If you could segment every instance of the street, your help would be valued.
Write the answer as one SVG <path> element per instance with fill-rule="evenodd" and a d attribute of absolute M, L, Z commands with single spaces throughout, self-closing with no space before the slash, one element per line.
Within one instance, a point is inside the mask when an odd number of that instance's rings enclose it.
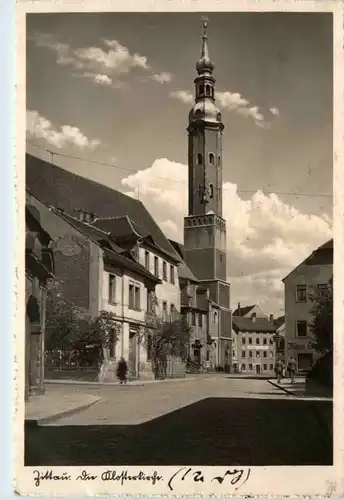
<path fill-rule="evenodd" d="M 168 381 L 148 384 L 143 386 L 80 386 L 49 384 L 47 390 L 56 392 L 56 397 L 63 391 L 82 391 L 102 397 L 100 401 L 85 411 L 58 420 L 48 425 L 27 428 L 25 439 L 25 465 L 32 466 L 105 465 L 171 465 L 175 464 L 192 465 L 226 465 L 230 464 L 255 466 L 290 465 L 332 465 L 332 402 L 290 397 L 264 380 L 233 379 L 223 374 L 205 377 L 201 376 L 184 380 Z M 327 419 L 320 418 L 324 413 Z"/>

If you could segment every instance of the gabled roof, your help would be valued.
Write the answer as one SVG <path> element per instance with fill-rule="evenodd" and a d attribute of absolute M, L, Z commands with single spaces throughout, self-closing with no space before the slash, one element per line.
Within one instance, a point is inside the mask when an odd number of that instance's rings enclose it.
<path fill-rule="evenodd" d="M 285 316 L 281 316 L 275 319 L 274 320 L 274 325 L 275 325 L 277 329 L 285 323 Z"/>
<path fill-rule="evenodd" d="M 93 223 L 93 225 L 102 230 L 110 234 L 113 239 L 120 241 L 131 239 L 137 240 L 138 238 L 142 238 L 142 235 L 134 229 L 134 224 L 127 215 L 116 217 L 97 218 Z"/>
<path fill-rule="evenodd" d="M 249 332 L 254 333 L 252 332 L 267 333 L 276 333 L 276 326 L 266 318 L 257 318 L 253 322 L 251 318 L 246 318 L 237 316 L 233 316 L 232 320 L 233 324 L 233 329 L 237 332 Z"/>
<path fill-rule="evenodd" d="M 244 316 L 250 312 L 255 306 L 255 303 L 254 305 L 242 307 L 240 307 L 240 311 L 239 311 L 238 307 L 233 313 L 233 316 Z M 240 312 L 240 314 L 238 313 Z"/>
<path fill-rule="evenodd" d="M 286 276 L 282 279 L 282 283 L 297 269 L 304 264 L 309 266 L 314 265 L 333 265 L 333 238 L 319 247 L 315 250 L 302 262 L 297 266 Z"/>
<path fill-rule="evenodd" d="M 133 221 L 138 232 L 144 236 L 151 235 L 156 245 L 168 254 L 178 258 L 175 250 L 145 207 L 141 202 L 116 190 L 80 176 L 29 154 L 26 154 L 26 180 L 28 191 L 46 205 L 62 209 L 71 216 L 76 215 L 76 209 L 95 214 L 100 218 L 122 216 L 127 216 Z"/>
<path fill-rule="evenodd" d="M 179 257 L 180 264 L 178 270 L 179 278 L 191 281 L 195 283 L 198 283 L 199 281 L 194 274 L 190 269 L 186 263 L 184 259 L 184 247 L 182 244 L 170 239 L 169 240 L 169 241 L 174 248 Z"/>
<path fill-rule="evenodd" d="M 61 218 L 79 232 L 102 248 L 105 257 L 112 261 L 113 263 L 125 268 L 132 270 L 140 275 L 145 277 L 156 283 L 161 283 L 161 280 L 151 273 L 142 265 L 125 254 L 125 251 L 113 242 L 111 240 L 106 233 L 94 227 L 90 224 L 82 222 L 60 211 L 53 208 L 50 208 L 57 216 Z"/>

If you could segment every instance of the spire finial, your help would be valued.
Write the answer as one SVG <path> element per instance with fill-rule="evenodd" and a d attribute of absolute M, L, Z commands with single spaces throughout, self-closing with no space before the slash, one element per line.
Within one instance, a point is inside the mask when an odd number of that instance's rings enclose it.
<path fill-rule="evenodd" d="M 202 18 L 203 22 L 203 38 L 207 37 L 208 20 L 207 16 Z"/>
<path fill-rule="evenodd" d="M 208 44 L 207 30 L 208 26 L 208 20 L 207 16 L 202 18 L 203 22 L 203 31 L 202 42 L 201 57 L 196 66 L 197 70 L 199 74 L 207 72 L 211 73 L 214 68 L 214 65 L 210 59 L 209 55 Z"/>

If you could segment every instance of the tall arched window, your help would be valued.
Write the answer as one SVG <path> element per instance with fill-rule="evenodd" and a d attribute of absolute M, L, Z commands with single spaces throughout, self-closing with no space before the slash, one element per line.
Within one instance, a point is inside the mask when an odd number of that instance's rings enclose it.
<path fill-rule="evenodd" d="M 211 87 L 208 85 L 206 85 L 206 95 L 209 96 L 211 95 Z"/>
<path fill-rule="evenodd" d="M 213 184 L 210 184 L 209 189 L 209 195 L 211 199 L 213 198 L 214 194 Z"/>
<path fill-rule="evenodd" d="M 215 311 L 213 316 L 213 320 L 216 325 L 217 322 L 217 312 Z"/>
<path fill-rule="evenodd" d="M 214 160 L 215 158 L 213 153 L 209 153 L 209 162 L 210 164 L 214 164 Z"/>
<path fill-rule="evenodd" d="M 197 164 L 200 165 L 203 163 L 203 157 L 201 153 L 198 153 L 197 156 Z"/>
<path fill-rule="evenodd" d="M 201 96 L 204 95 L 204 85 L 202 85 L 204 84 L 200 85 L 199 90 Z"/>

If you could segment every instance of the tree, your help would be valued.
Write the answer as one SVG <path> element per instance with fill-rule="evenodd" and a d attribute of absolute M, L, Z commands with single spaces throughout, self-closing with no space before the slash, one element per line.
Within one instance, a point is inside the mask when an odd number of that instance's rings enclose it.
<path fill-rule="evenodd" d="M 333 347 L 333 279 L 331 278 L 327 288 L 321 287 L 316 287 L 311 297 L 313 303 L 311 311 L 312 316 L 312 320 L 310 324 L 310 330 L 314 338 L 314 348 L 321 353 L 332 351 Z"/>
<path fill-rule="evenodd" d="M 99 315 L 94 317 L 88 314 L 86 310 L 76 306 L 65 298 L 62 291 L 62 282 L 53 279 L 49 284 L 47 294 L 46 321 L 46 336 L 45 343 L 46 351 L 52 352 L 57 351 L 72 353 L 82 362 L 88 364 L 92 362 L 99 363 L 103 360 L 103 350 L 112 344 L 117 342 L 119 330 L 120 326 L 115 315 L 107 311 L 100 311 Z"/>
<path fill-rule="evenodd" d="M 166 321 L 163 320 L 161 315 L 157 311 L 158 305 L 155 297 L 152 302 L 151 311 L 146 314 L 145 321 L 146 325 L 143 329 L 142 334 L 142 339 L 151 358 L 153 372 L 157 373 L 158 369 L 162 367 L 163 373 L 166 368 L 165 364 L 167 361 L 168 356 L 178 357 L 185 361 L 187 356 L 187 347 L 190 342 L 190 334 L 191 330 L 187 323 L 185 318 L 176 312 L 173 317 Z"/>

